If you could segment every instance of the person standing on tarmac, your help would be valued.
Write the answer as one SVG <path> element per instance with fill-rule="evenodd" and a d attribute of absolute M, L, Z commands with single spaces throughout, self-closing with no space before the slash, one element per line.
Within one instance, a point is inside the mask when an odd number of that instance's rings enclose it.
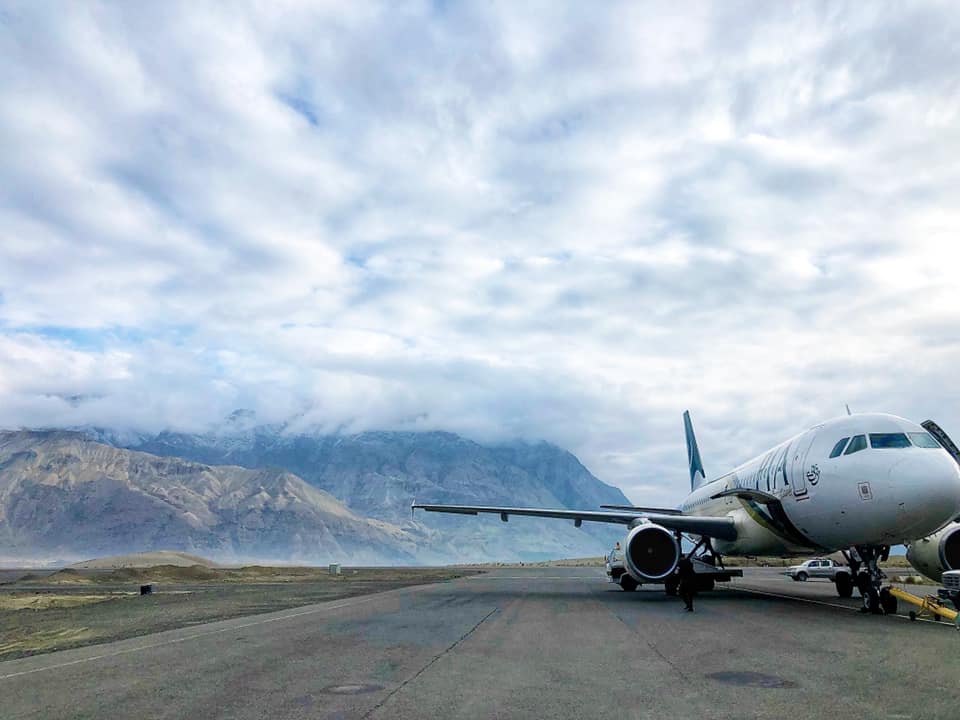
<path fill-rule="evenodd" d="M 693 601 L 695 590 L 695 584 L 696 578 L 692 562 L 689 558 L 684 556 L 680 560 L 677 567 L 679 578 L 679 594 L 685 605 L 685 610 L 689 612 L 694 612 Z"/>

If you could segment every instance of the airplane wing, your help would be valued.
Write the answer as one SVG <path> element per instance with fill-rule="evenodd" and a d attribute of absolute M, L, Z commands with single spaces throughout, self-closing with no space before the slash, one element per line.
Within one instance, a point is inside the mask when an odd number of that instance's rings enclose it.
<path fill-rule="evenodd" d="M 646 507 L 627 505 L 600 505 L 601 509 L 606 509 L 628 511 L 639 513 L 650 513 L 668 515 L 681 515 L 684 513 L 679 509 Z"/>
<path fill-rule="evenodd" d="M 735 540 L 737 535 L 733 519 L 728 517 L 711 517 L 641 512 L 604 511 L 606 512 L 557 509 L 520 508 L 491 506 L 470 506 L 422 504 L 414 503 L 410 510 L 420 509 L 430 512 L 475 515 L 482 513 L 499 514 L 502 521 L 506 522 L 510 515 L 515 515 L 573 520 L 577 528 L 585 521 L 630 525 L 637 520 L 646 520 L 660 525 L 668 529 L 725 540 Z"/>

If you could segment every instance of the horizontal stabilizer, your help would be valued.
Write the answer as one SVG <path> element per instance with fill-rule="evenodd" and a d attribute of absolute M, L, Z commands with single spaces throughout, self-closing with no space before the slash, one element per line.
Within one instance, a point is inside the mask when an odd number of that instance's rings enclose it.
<path fill-rule="evenodd" d="M 649 513 L 667 515 L 683 515 L 681 510 L 666 508 L 660 508 L 620 505 L 600 505 L 602 509 L 620 510 L 641 513 Z"/>

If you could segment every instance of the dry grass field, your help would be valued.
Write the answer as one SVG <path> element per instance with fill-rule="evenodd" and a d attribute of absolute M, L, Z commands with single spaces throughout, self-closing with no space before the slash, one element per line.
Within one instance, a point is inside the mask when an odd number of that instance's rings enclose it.
<path fill-rule="evenodd" d="M 331 575 L 325 567 L 273 567 L 213 568 L 197 565 L 189 567 L 166 565 L 146 568 L 122 568 L 109 570 L 65 569 L 49 575 L 28 574 L 11 583 L 0 585 L 0 660 L 109 641 L 228 618 L 274 611 L 417 584 L 441 582 L 479 571 L 465 568 L 344 568 L 341 575 Z M 157 590 L 152 594 L 140 596 L 139 585 L 153 584 Z"/>

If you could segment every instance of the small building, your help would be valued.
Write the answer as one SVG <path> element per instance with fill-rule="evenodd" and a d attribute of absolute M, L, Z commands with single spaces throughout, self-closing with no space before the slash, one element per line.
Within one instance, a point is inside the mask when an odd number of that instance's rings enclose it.
<path fill-rule="evenodd" d="M 334 575 L 341 575 L 341 565 L 338 563 L 331 563 L 329 566 L 329 574 Z"/>

